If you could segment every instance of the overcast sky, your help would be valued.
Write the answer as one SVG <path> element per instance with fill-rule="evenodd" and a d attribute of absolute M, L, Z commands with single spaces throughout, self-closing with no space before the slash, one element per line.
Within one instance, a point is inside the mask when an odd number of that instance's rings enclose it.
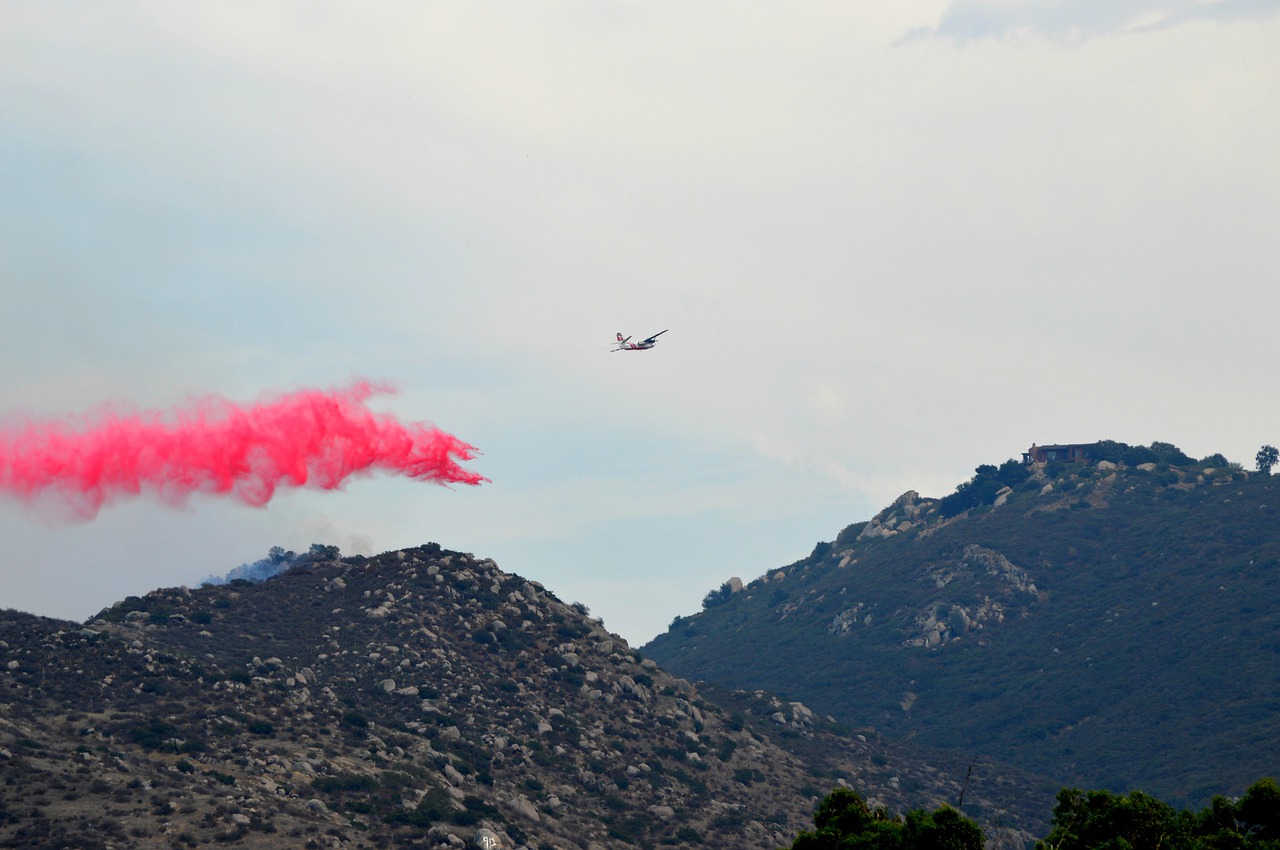
<path fill-rule="evenodd" d="M 198 581 L 264 555 L 321 541 L 363 555 L 435 541 L 541 582 L 638 646 L 732 575 L 748 580 L 800 557 L 910 489 L 942 497 L 984 463 L 999 463 L 1037 442 L 1169 440 L 1197 458 L 1218 451 L 1250 468 L 1259 445 L 1280 443 L 1275 332 L 1280 286 L 1280 2 L 1127 0 L 846 3 L 667 2 L 507 3 L 58 3 L 0 2 L 0 417 L 60 417 L 112 402 L 163 410 L 209 394 L 247 402 L 305 387 L 343 387 L 358 375 L 400 387 L 370 406 L 455 433 L 484 452 L 469 465 L 492 483 L 451 489 L 381 475 L 353 481 L 340 492 L 292 491 L 257 509 L 205 495 L 176 510 L 146 498 L 114 502 L 90 522 L 67 523 L 0 495 L 0 606 L 81 620 L 129 594 Z M 615 332 L 643 336 L 669 328 L 653 351 L 610 354 Z"/>

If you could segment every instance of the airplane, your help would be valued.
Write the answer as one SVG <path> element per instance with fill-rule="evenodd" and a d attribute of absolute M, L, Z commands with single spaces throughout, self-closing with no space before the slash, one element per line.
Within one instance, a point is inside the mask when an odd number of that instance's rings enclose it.
<path fill-rule="evenodd" d="M 656 338 L 668 330 L 663 330 L 637 343 L 629 343 L 630 335 L 624 338 L 620 331 L 616 335 L 617 347 L 611 351 L 619 351 L 623 350 L 634 351 L 645 350 L 653 348 L 656 344 Z"/>

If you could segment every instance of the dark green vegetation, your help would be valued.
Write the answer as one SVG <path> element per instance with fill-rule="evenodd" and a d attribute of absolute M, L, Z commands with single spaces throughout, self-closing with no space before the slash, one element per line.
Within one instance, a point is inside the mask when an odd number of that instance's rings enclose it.
<path fill-rule="evenodd" d="M 852 525 L 803 560 L 765 575 L 694 616 L 679 618 L 643 651 L 679 675 L 742 689 L 763 688 L 797 700 L 854 728 L 873 729 L 881 735 L 1015 764 L 1050 777 L 1059 785 L 1146 790 L 1181 805 L 1201 805 L 1217 794 L 1240 794 L 1256 777 L 1273 773 L 1280 756 L 1280 478 L 1245 471 L 1217 456 L 1195 462 L 1169 443 L 1135 447 L 1108 441 L 1097 446 L 1090 461 L 1025 467 L 1014 462 L 979 467 L 974 478 L 942 501 L 907 494 L 869 522 Z"/>
<path fill-rule="evenodd" d="M 1180 810 L 1139 790 L 1123 795 L 1105 791 L 1063 790 L 1059 793 L 1049 834 L 1035 845 L 1037 850 L 1274 850 L 1280 846 L 1280 789 L 1271 778 L 1254 783 L 1239 800 L 1216 797 L 1200 812 Z M 838 788 L 820 802 L 814 816 L 814 829 L 798 834 L 791 850 L 982 850 L 984 837 L 978 825 L 947 805 L 934 811 L 912 810 L 903 817 L 894 817 L 883 807 L 872 808 L 858 793 L 848 788 Z"/>
<path fill-rule="evenodd" d="M 1280 789 L 1271 778 L 1254 783 L 1238 800 L 1217 796 L 1200 812 L 1178 810 L 1156 798 L 1138 791 L 1123 795 L 1102 791 L 1063 790 L 1058 796 L 1051 833 L 1037 844 L 1037 850 L 1097 850 L 1101 848 L 1144 850 L 1273 850 L 1280 846 Z"/>
<path fill-rule="evenodd" d="M 893 850 L 983 850 L 983 835 L 979 826 L 949 806 L 944 806 L 933 812 L 912 809 L 903 817 L 894 817 L 883 807 L 871 808 L 857 792 L 847 788 L 839 788 L 822 800 L 814 815 L 814 830 L 801 832 L 792 845 L 792 850 Z"/>
<path fill-rule="evenodd" d="M 1270 474 L 1272 469 L 1280 459 L 1280 451 L 1273 446 L 1269 445 L 1263 445 L 1255 457 L 1257 469 L 1264 474 Z"/>

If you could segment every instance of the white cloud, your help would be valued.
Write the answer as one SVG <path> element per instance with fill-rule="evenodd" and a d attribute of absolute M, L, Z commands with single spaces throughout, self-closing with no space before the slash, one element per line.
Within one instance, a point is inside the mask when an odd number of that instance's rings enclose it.
<path fill-rule="evenodd" d="M 1191 21 L 1257 21 L 1280 15 L 1280 5 L 1273 0 L 1177 0 L 1173 2 L 1155 2 L 1151 0 L 977 0 L 958 0 L 949 5 L 936 26 L 912 30 L 916 37 L 929 33 L 963 41 L 991 37 L 1043 37 L 1054 41 L 1077 42 L 1100 36 L 1161 30 Z"/>

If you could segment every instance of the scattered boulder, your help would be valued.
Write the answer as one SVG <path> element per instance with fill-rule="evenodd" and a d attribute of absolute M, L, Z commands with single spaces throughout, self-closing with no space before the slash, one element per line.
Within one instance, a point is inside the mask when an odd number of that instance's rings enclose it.
<path fill-rule="evenodd" d="M 501 840 L 493 830 L 486 828 L 481 828 L 474 833 L 471 842 L 471 846 L 480 850 L 500 850 L 503 846 Z"/>

